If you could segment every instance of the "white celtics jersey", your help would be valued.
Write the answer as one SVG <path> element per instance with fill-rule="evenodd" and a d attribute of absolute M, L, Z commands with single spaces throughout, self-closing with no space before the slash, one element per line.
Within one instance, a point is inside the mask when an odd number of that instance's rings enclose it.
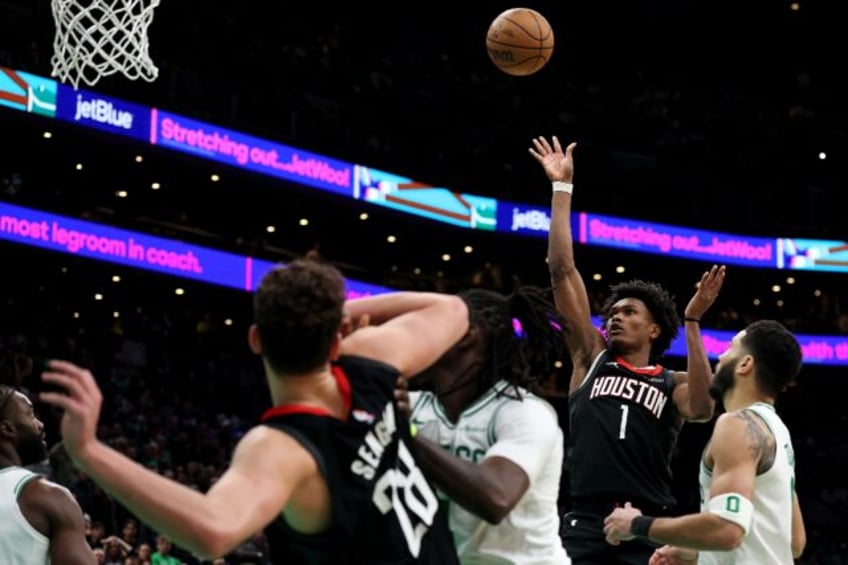
<path fill-rule="evenodd" d="M 455 424 L 449 421 L 435 395 L 428 392 L 410 392 L 410 402 L 413 408 L 412 420 L 422 435 L 437 442 L 445 449 L 463 459 L 478 463 L 486 458 L 496 456 L 507 458 L 523 469 L 529 478 L 529 488 L 513 510 L 497 525 L 492 525 L 455 503 L 449 502 L 449 521 L 461 562 L 466 565 L 481 564 L 561 565 L 570 563 L 559 536 L 560 521 L 557 504 L 563 460 L 563 436 L 554 408 L 545 400 L 521 389 L 519 401 L 515 390 L 502 380 L 465 410 Z"/>
<path fill-rule="evenodd" d="M 766 422 L 776 442 L 775 460 L 771 468 L 756 477 L 753 501 L 753 519 L 749 532 L 741 545 L 733 551 L 721 552 L 700 552 L 699 564 L 712 565 L 726 564 L 745 565 L 790 565 L 794 563 L 791 548 L 794 487 L 794 452 L 789 431 L 770 404 L 757 403 L 746 409 L 753 411 Z M 705 467 L 702 459 L 700 475 L 702 511 L 709 500 L 711 471 Z"/>
<path fill-rule="evenodd" d="M 22 513 L 18 504 L 18 498 L 24 486 L 31 480 L 36 479 L 37 475 L 26 469 L 18 467 L 7 467 L 0 470 L 0 536 L 0 562 L 18 565 L 44 565 L 49 563 L 49 540 L 29 523 Z"/>

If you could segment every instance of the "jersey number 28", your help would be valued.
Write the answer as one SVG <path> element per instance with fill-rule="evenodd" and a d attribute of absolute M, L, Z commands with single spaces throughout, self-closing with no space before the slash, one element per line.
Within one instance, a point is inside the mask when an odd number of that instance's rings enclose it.
<path fill-rule="evenodd" d="M 398 455 L 401 465 L 389 469 L 376 481 L 373 496 L 373 502 L 384 515 L 394 510 L 407 543 L 409 550 L 413 557 L 418 557 L 421 549 L 422 539 L 432 524 L 439 505 L 437 497 L 417 466 L 411 454 L 403 442 L 398 443 Z"/>

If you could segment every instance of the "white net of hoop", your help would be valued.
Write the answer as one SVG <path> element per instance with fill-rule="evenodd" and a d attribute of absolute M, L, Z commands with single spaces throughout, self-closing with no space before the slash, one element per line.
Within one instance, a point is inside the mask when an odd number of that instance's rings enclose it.
<path fill-rule="evenodd" d="M 52 68 L 51 76 L 57 77 L 61 82 L 71 82 L 76 89 L 81 81 L 93 87 L 102 77 L 120 72 L 131 80 L 143 79 L 151 83 L 158 75 L 158 69 L 150 58 L 147 31 L 160 0 L 51 0 L 52 12 L 55 23 L 54 50 L 51 60 Z"/>

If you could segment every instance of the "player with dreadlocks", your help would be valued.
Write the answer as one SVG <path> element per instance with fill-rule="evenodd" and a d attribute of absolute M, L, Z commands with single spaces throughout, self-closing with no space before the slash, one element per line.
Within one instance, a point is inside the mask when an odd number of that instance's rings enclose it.
<path fill-rule="evenodd" d="M 416 442 L 423 471 L 439 488 L 449 507 L 450 525 L 462 563 L 493 562 L 563 564 L 570 563 L 559 537 L 558 499 L 564 448 L 563 436 L 554 407 L 531 391 L 537 382 L 551 375 L 558 360 L 566 359 L 561 329 L 564 324 L 554 307 L 549 291 L 525 285 L 509 295 L 482 289 L 473 289 L 459 293 L 468 306 L 471 324 L 466 335 L 434 365 L 410 382 L 414 386 L 428 389 L 409 393 L 413 425 L 417 427 Z"/>

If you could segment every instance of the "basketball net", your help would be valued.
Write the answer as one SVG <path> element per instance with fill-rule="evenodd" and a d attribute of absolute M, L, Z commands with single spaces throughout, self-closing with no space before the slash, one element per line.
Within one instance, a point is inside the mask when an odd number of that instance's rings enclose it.
<path fill-rule="evenodd" d="M 51 59 L 52 75 L 62 82 L 70 82 L 76 89 L 81 81 L 93 87 L 102 77 L 120 72 L 130 80 L 143 79 L 151 83 L 158 75 L 158 69 L 148 55 L 149 44 L 147 30 L 153 18 L 154 9 L 159 5 L 160 0 L 50 0 L 55 23 L 54 52 Z"/>

